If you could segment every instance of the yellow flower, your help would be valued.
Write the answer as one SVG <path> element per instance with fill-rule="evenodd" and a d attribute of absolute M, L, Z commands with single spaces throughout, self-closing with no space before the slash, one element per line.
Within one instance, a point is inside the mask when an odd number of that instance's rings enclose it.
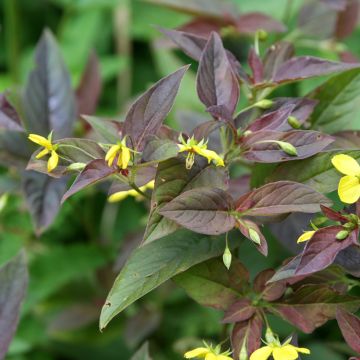
<path fill-rule="evenodd" d="M 266 360 L 272 355 L 275 360 L 294 360 L 298 359 L 300 353 L 306 354 L 310 354 L 310 350 L 306 348 L 300 348 L 290 344 L 291 338 L 287 340 L 284 344 L 280 344 L 279 340 L 274 338 L 270 343 L 265 346 L 258 349 L 250 355 L 250 360 Z"/>
<path fill-rule="evenodd" d="M 126 145 L 126 140 L 125 138 L 119 143 L 111 146 L 108 151 L 105 157 L 105 161 L 107 161 L 110 168 L 113 164 L 115 159 L 117 156 L 117 166 L 123 170 L 127 168 L 130 161 L 131 155 L 131 151 Z"/>
<path fill-rule="evenodd" d="M 203 139 L 199 142 L 194 139 L 194 137 L 189 138 L 186 142 L 181 135 L 179 138 L 182 144 L 178 144 L 179 152 L 188 152 L 186 160 L 186 168 L 191 169 L 194 163 L 195 159 L 195 154 L 205 157 L 209 163 L 212 161 L 214 162 L 216 166 L 224 166 L 224 162 L 222 158 L 214 151 L 207 149 L 207 143 Z"/>
<path fill-rule="evenodd" d="M 356 160 L 350 156 L 344 154 L 340 154 L 334 156 L 331 161 L 334 167 L 340 172 L 345 175 L 340 180 L 338 187 L 338 193 L 341 201 L 348 204 L 352 204 L 356 202 L 360 197 L 360 166 Z"/>
<path fill-rule="evenodd" d="M 307 241 L 311 239 L 315 233 L 316 231 L 314 230 L 310 230 L 312 231 L 306 231 L 298 238 L 297 243 L 299 243 Z"/>
<path fill-rule="evenodd" d="M 50 172 L 56 168 L 58 164 L 59 160 L 59 157 L 56 151 L 58 147 L 58 145 L 54 144 L 52 144 L 52 133 L 50 133 L 48 137 L 48 138 L 35 134 L 30 134 L 28 137 L 29 140 L 43 147 L 44 149 L 39 152 L 36 156 L 36 159 L 39 159 L 43 157 L 48 154 L 50 154 L 50 156 L 47 163 L 47 168 L 48 172 Z"/>
<path fill-rule="evenodd" d="M 112 203 L 121 201 L 126 198 L 126 197 L 131 196 L 138 200 L 142 200 L 143 196 L 138 192 L 134 189 L 131 189 L 131 190 L 115 192 L 109 196 L 108 201 Z M 150 181 L 150 182 L 144 185 L 139 188 L 142 192 L 144 192 L 149 189 L 153 189 L 154 187 L 154 181 Z"/>
<path fill-rule="evenodd" d="M 229 357 L 230 353 L 231 352 L 227 351 L 220 353 L 221 349 L 220 345 L 218 345 L 214 348 L 210 345 L 208 345 L 205 341 L 204 343 L 205 347 L 200 347 L 192 350 L 185 353 L 184 356 L 187 359 L 198 358 L 202 358 L 206 360 L 233 360 L 232 357 Z"/>

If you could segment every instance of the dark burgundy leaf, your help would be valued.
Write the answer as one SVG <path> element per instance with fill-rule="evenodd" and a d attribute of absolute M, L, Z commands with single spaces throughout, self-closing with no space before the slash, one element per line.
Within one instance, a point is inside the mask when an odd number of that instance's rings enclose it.
<path fill-rule="evenodd" d="M 263 324 L 262 318 L 259 314 L 255 314 L 252 318 L 246 321 L 240 322 L 235 325 L 232 331 L 231 338 L 234 360 L 239 360 L 240 352 L 244 343 L 246 347 L 248 356 L 256 350 L 261 346 L 261 339 Z"/>
<path fill-rule="evenodd" d="M 94 160 L 87 164 L 83 171 L 78 175 L 74 182 L 64 195 L 61 201 L 63 202 L 71 196 L 86 187 L 106 178 L 114 174 L 118 171 L 116 167 L 109 167 L 105 160 L 101 159 L 96 159 L 98 160 Z"/>
<path fill-rule="evenodd" d="M 80 83 L 76 91 L 77 105 L 77 110 L 79 115 L 84 114 L 90 115 L 94 113 L 96 109 L 101 92 L 102 86 L 99 61 L 95 51 L 91 51 L 84 71 L 81 78 Z"/>
<path fill-rule="evenodd" d="M 26 200 L 34 223 L 38 234 L 42 233 L 53 221 L 59 210 L 61 202 L 61 199 L 66 190 L 67 179 L 65 178 L 58 179 L 52 178 L 44 174 L 31 171 L 25 171 L 23 177 L 23 190 L 26 196 Z"/>
<path fill-rule="evenodd" d="M 249 160 L 257 162 L 271 163 L 287 161 L 291 161 L 308 158 L 318 153 L 334 141 L 333 137 L 316 131 L 299 130 L 295 130 L 287 132 L 283 132 L 267 130 L 265 131 L 261 130 L 253 133 L 245 137 L 243 141 L 243 145 L 245 149 L 243 156 Z M 289 143 L 295 147 L 297 151 L 297 155 L 296 156 L 285 153 L 279 146 L 278 144 L 271 142 L 262 143 L 262 141 L 267 141 L 269 140 L 275 140 Z"/>
<path fill-rule="evenodd" d="M 347 37 L 352 34 L 356 27 L 358 22 L 360 8 L 360 4 L 358 0 L 347 0 L 345 9 L 339 12 L 337 16 L 337 19 L 335 33 L 335 37 L 338 39 L 343 39 Z"/>
<path fill-rule="evenodd" d="M 270 311 L 280 316 L 306 333 L 311 333 L 317 328 L 336 316 L 336 311 L 339 306 L 350 311 L 356 311 L 360 305 L 360 301 L 355 297 L 340 294 L 326 285 L 304 285 L 300 287 L 294 292 L 279 303 L 273 303 L 273 305 L 270 309 Z"/>
<path fill-rule="evenodd" d="M 268 112 L 264 114 L 249 125 L 246 129 L 253 132 L 261 130 L 269 130 L 280 131 L 285 128 L 285 129 L 290 127 L 287 121 L 292 112 L 296 105 L 289 105 L 287 106 L 283 106 L 278 109 L 274 111 Z"/>
<path fill-rule="evenodd" d="M 305 98 L 277 98 L 272 100 L 274 100 L 274 104 L 271 110 L 267 111 L 268 112 L 293 105 L 294 108 L 291 114 L 293 116 L 297 119 L 300 125 L 304 124 L 304 123 L 310 116 L 318 102 L 317 100 Z M 293 128 L 288 124 L 284 124 L 284 126 L 277 130 L 285 131 L 290 130 Z"/>
<path fill-rule="evenodd" d="M 257 30 L 262 29 L 268 32 L 282 33 L 286 31 L 286 26 L 277 20 L 265 14 L 258 12 L 253 12 L 251 13 L 247 13 L 239 16 L 236 21 L 236 28 L 238 32 L 242 33 L 251 34 L 256 32 Z"/>
<path fill-rule="evenodd" d="M 281 281 L 274 282 L 268 283 L 268 281 L 275 275 L 275 270 L 271 269 L 267 269 L 259 273 L 256 277 L 254 281 L 254 290 L 257 292 L 262 294 L 262 298 L 266 301 L 273 301 L 277 300 L 282 297 L 286 290 L 285 282 Z"/>
<path fill-rule="evenodd" d="M 15 131 L 22 131 L 24 130 L 21 123 L 20 119 L 15 109 L 7 99 L 5 95 L 4 94 L 0 94 L 0 129 L 3 129 Z"/>
<path fill-rule="evenodd" d="M 350 131 L 344 131 L 336 133 L 332 136 L 335 138 L 334 144 L 333 142 L 332 147 L 335 149 L 355 149 L 360 148 L 360 131 L 354 131 L 348 130 Z"/>
<path fill-rule="evenodd" d="M 160 214 L 182 226 L 196 232 L 212 235 L 217 235 L 231 230 L 235 224 L 235 219 L 229 213 L 233 205 L 232 198 L 223 190 L 215 188 L 201 188 L 190 190 L 183 193 L 165 205 L 159 212 Z"/>
<path fill-rule="evenodd" d="M 208 121 L 199 125 L 195 128 L 194 129 L 192 133 L 197 140 L 200 141 L 203 139 L 207 139 L 211 133 L 212 133 L 217 130 L 221 127 L 224 126 L 224 123 L 217 121 Z"/>
<path fill-rule="evenodd" d="M 321 210 L 325 216 L 331 220 L 343 222 L 341 223 L 347 223 L 349 220 L 339 212 L 336 211 L 330 208 L 323 205 L 321 205 Z"/>
<path fill-rule="evenodd" d="M 339 53 L 339 57 L 342 62 L 349 63 L 359 63 L 359 59 L 358 56 L 349 51 L 344 51 Z"/>
<path fill-rule="evenodd" d="M 360 353 L 360 319 L 353 314 L 343 310 L 339 307 L 336 313 L 336 318 L 341 331 L 344 338 L 348 344 L 352 349 L 358 353 Z"/>
<path fill-rule="evenodd" d="M 146 162 L 151 161 L 163 161 L 177 156 L 179 149 L 178 145 L 172 141 L 167 139 L 160 139 L 156 136 L 152 136 L 147 139 L 142 155 L 142 159 Z"/>
<path fill-rule="evenodd" d="M 359 64 L 354 64 L 335 62 L 324 59 L 308 56 L 301 57 L 296 57 L 289 60 L 283 63 L 278 69 L 273 77 L 272 81 L 279 84 L 287 82 L 290 82 L 308 78 L 313 77 L 331 74 L 341 72 L 359 67 Z"/>
<path fill-rule="evenodd" d="M 22 131 L 3 130 L 5 131 L 0 131 L 0 163 L 6 166 L 15 166 L 22 170 L 25 168 L 29 158 L 31 154 L 31 145 L 27 138 L 26 133 Z"/>
<path fill-rule="evenodd" d="M 360 278 L 360 250 L 359 246 L 353 245 L 339 252 L 337 256 L 336 255 L 335 263 L 341 266 L 345 271 L 353 276 Z"/>
<path fill-rule="evenodd" d="M 23 96 L 23 105 L 25 116 L 25 125 L 28 132 L 46 136 L 52 131 L 54 131 L 54 139 L 63 138 L 72 135 L 73 126 L 76 116 L 75 101 L 75 97 L 72 89 L 70 77 L 62 58 L 55 39 L 49 30 L 45 30 L 37 46 L 35 55 L 36 67 L 30 74 Z"/>
<path fill-rule="evenodd" d="M 11 341 L 15 333 L 19 319 L 20 313 L 20 307 L 25 295 L 28 284 L 28 273 L 24 253 L 21 253 L 0 268 L 0 359 L 4 359 Z"/>
<path fill-rule="evenodd" d="M 130 135 L 134 149 L 141 151 L 145 144 L 145 139 L 150 135 L 155 135 L 160 128 L 167 115 L 171 109 L 178 91 L 180 83 L 185 73 L 189 66 L 184 66 L 175 72 L 160 80 L 135 101 L 128 112 L 123 127 L 123 135 Z"/>
<path fill-rule="evenodd" d="M 182 31 L 175 30 L 158 27 L 161 32 L 168 37 L 177 45 L 183 50 L 185 54 L 186 54 L 193 59 L 199 62 L 201 57 L 202 52 L 206 45 L 207 41 L 208 41 L 206 37 L 203 37 Z"/>
<path fill-rule="evenodd" d="M 357 242 L 357 234 L 354 230 L 345 240 L 337 240 L 336 236 L 338 232 L 343 230 L 343 226 L 331 226 L 329 227 L 323 228 L 317 231 L 313 237 L 307 242 L 296 270 L 295 275 L 307 275 L 321 270 L 332 264 L 337 254 L 342 250 L 350 246 L 356 239 Z"/>
<path fill-rule="evenodd" d="M 238 80 L 233 71 L 232 67 L 222 43 L 221 39 L 218 34 L 212 33 L 203 52 L 200 60 L 197 78 L 197 90 L 200 100 L 205 104 L 207 108 L 216 105 L 222 105 L 226 107 L 231 114 L 235 111 L 240 94 Z"/>
<path fill-rule="evenodd" d="M 220 33 L 222 28 L 223 27 L 231 25 L 231 20 L 226 18 L 222 19 L 214 19 L 203 17 L 198 17 L 179 27 L 178 30 L 183 31 L 181 32 L 191 33 L 198 36 L 201 36 L 207 39 L 213 31 Z"/>
<path fill-rule="evenodd" d="M 314 190 L 310 187 L 299 183 L 286 181 L 281 181 L 267 184 L 244 195 L 237 200 L 236 205 L 236 210 L 243 213 L 247 216 L 267 216 L 283 214 L 294 212 L 314 213 L 320 211 L 320 204 L 328 204 L 331 202 L 325 196 Z"/>
<path fill-rule="evenodd" d="M 233 198 L 235 200 L 245 193 L 249 192 L 250 190 L 250 184 L 251 176 L 249 175 L 244 175 L 238 178 L 234 178 L 229 180 L 229 188 L 228 192 Z"/>
<path fill-rule="evenodd" d="M 224 317 L 222 321 L 224 323 L 233 323 L 247 320 L 255 314 L 256 308 L 252 306 L 251 300 L 244 298 L 232 304 L 226 311 Z"/>
<path fill-rule="evenodd" d="M 264 79 L 268 80 L 272 79 L 281 64 L 293 57 L 294 53 L 294 47 L 292 43 L 286 42 L 278 42 L 270 46 L 265 55 L 263 62 L 263 67 Z"/>
<path fill-rule="evenodd" d="M 215 106 L 211 106 L 205 110 L 210 113 L 215 119 L 225 121 L 230 123 L 234 123 L 233 122 L 232 114 L 225 105 L 213 105 Z"/>
<path fill-rule="evenodd" d="M 261 83 L 263 79 L 264 71 L 262 62 L 260 58 L 256 53 L 254 49 L 255 48 L 251 48 L 249 53 L 248 60 L 249 65 L 252 71 L 252 79 L 254 84 L 259 83 Z"/>

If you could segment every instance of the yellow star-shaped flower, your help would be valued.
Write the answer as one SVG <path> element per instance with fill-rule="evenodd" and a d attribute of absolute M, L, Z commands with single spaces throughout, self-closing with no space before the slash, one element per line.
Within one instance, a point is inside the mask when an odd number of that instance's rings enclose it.
<path fill-rule="evenodd" d="M 316 231 L 314 230 L 310 230 L 312 231 L 307 231 L 303 232 L 303 234 L 298 238 L 297 243 L 299 243 L 307 241 L 311 239 L 314 235 Z"/>
<path fill-rule="evenodd" d="M 126 146 L 126 141 L 125 137 L 122 141 L 117 144 L 112 145 L 107 152 L 105 157 L 105 161 L 107 161 L 109 167 L 111 167 L 114 163 L 116 156 L 117 160 L 116 165 L 123 170 L 127 168 L 131 158 L 131 149 Z"/>
<path fill-rule="evenodd" d="M 345 175 L 340 179 L 338 187 L 338 193 L 341 201 L 348 204 L 352 204 L 356 202 L 360 197 L 360 165 L 355 159 L 348 155 L 343 154 L 339 154 L 334 156 L 331 161 L 334 167 L 341 173 Z"/>
<path fill-rule="evenodd" d="M 50 133 L 48 137 L 49 138 L 46 138 L 40 135 L 34 134 L 30 134 L 28 137 L 29 140 L 45 148 L 36 155 L 36 159 L 39 159 L 43 157 L 48 154 L 50 154 L 50 156 L 47 163 L 47 168 L 48 172 L 50 172 L 54 170 L 57 166 L 59 161 L 59 157 L 56 151 L 58 147 L 58 145 L 54 144 L 52 144 L 52 133 Z"/>
<path fill-rule="evenodd" d="M 112 203 L 121 201 L 130 196 L 134 197 L 137 200 L 142 200 L 143 196 L 137 191 L 135 189 L 131 189 L 131 190 L 120 191 L 114 193 L 109 196 L 108 201 Z M 153 189 L 154 187 L 154 181 L 150 181 L 150 182 L 144 185 L 139 188 L 142 192 L 144 192 L 149 189 Z"/>
<path fill-rule="evenodd" d="M 212 161 L 214 162 L 216 166 L 224 166 L 224 162 L 222 158 L 214 151 L 207 149 L 207 143 L 203 139 L 199 142 L 192 137 L 185 141 L 181 135 L 178 140 L 182 143 L 178 144 L 179 152 L 188 152 L 186 160 L 186 168 L 191 169 L 194 163 L 195 159 L 195 154 L 205 157 L 209 163 Z"/>
<path fill-rule="evenodd" d="M 281 344 L 277 339 L 273 339 L 273 341 L 258 349 L 251 354 L 250 360 L 266 360 L 272 355 L 275 360 L 294 360 L 298 359 L 300 353 L 306 354 L 310 354 L 310 350 L 306 348 L 300 348 L 290 344 L 291 338 L 284 343 L 285 344 Z"/>
<path fill-rule="evenodd" d="M 184 356 L 187 359 L 197 358 L 200 359 L 202 358 L 206 360 L 234 360 L 229 356 L 231 352 L 227 351 L 220 353 L 221 349 L 220 344 L 213 348 L 210 344 L 209 346 L 205 341 L 204 343 L 205 347 L 199 347 L 185 353 Z"/>

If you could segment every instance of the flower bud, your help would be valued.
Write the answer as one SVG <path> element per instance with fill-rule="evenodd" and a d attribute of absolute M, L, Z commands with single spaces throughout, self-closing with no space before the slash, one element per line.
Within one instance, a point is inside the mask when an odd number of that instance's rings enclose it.
<path fill-rule="evenodd" d="M 261 29 L 258 29 L 256 33 L 257 36 L 260 41 L 264 41 L 268 38 L 268 34 L 265 30 Z"/>
<path fill-rule="evenodd" d="M 339 240 L 343 240 L 347 238 L 349 234 L 348 230 L 343 230 L 339 231 L 336 235 L 336 239 Z"/>
<path fill-rule="evenodd" d="M 244 341 L 241 348 L 239 356 L 239 360 L 248 360 L 248 355 L 246 345 L 246 341 Z"/>
<path fill-rule="evenodd" d="M 260 237 L 258 233 L 258 232 L 251 228 L 249 228 L 249 236 L 252 241 L 257 244 L 260 245 L 261 241 Z"/>
<path fill-rule="evenodd" d="M 81 171 L 85 168 L 86 164 L 84 163 L 73 163 L 67 167 L 67 170 L 70 171 Z"/>
<path fill-rule="evenodd" d="M 228 247 L 227 245 L 223 254 L 223 262 L 226 268 L 229 270 L 229 269 L 231 265 L 232 259 L 232 255 L 229 248 Z"/>
<path fill-rule="evenodd" d="M 279 141 L 277 141 L 277 143 L 283 151 L 289 155 L 293 156 L 297 156 L 298 154 L 296 148 L 291 144 L 287 142 Z"/>
<path fill-rule="evenodd" d="M 276 341 L 276 339 L 271 329 L 272 328 L 267 327 L 265 335 L 265 339 L 268 344 L 272 343 Z"/>
<path fill-rule="evenodd" d="M 355 229 L 356 225 L 352 222 L 347 222 L 349 223 L 345 223 L 343 226 L 344 229 L 349 230 L 351 231 Z"/>
<path fill-rule="evenodd" d="M 254 104 L 254 106 L 265 110 L 265 109 L 269 109 L 273 105 L 273 101 L 268 99 L 265 99 L 261 100 Z"/>
<path fill-rule="evenodd" d="M 294 116 L 289 116 L 287 120 L 289 125 L 293 128 L 295 129 L 299 129 L 301 125 L 297 118 Z"/>
<path fill-rule="evenodd" d="M 243 134 L 245 137 L 253 133 L 252 132 L 251 130 L 250 130 L 246 130 Z"/>

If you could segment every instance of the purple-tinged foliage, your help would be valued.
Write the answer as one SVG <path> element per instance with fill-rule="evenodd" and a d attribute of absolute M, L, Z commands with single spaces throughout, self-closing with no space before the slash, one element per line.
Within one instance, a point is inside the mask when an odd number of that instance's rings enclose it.
<path fill-rule="evenodd" d="M 130 138 L 131 144 L 133 148 L 139 151 L 143 150 L 147 136 L 155 135 L 160 128 L 167 115 L 172 107 L 182 79 L 189 66 L 185 66 L 159 81 L 136 100 L 128 111 L 123 127 L 123 136 L 128 135 Z"/>
<path fill-rule="evenodd" d="M 340 329 L 344 338 L 350 347 L 355 351 L 360 354 L 360 318 L 351 313 L 344 310 L 339 307 L 336 313 L 336 318 Z"/>
<path fill-rule="evenodd" d="M 197 78 L 197 91 L 200 99 L 207 107 L 223 105 L 231 114 L 235 111 L 240 94 L 238 81 L 232 67 L 222 43 L 221 39 L 218 34 L 212 33 L 204 49 L 200 60 Z"/>

